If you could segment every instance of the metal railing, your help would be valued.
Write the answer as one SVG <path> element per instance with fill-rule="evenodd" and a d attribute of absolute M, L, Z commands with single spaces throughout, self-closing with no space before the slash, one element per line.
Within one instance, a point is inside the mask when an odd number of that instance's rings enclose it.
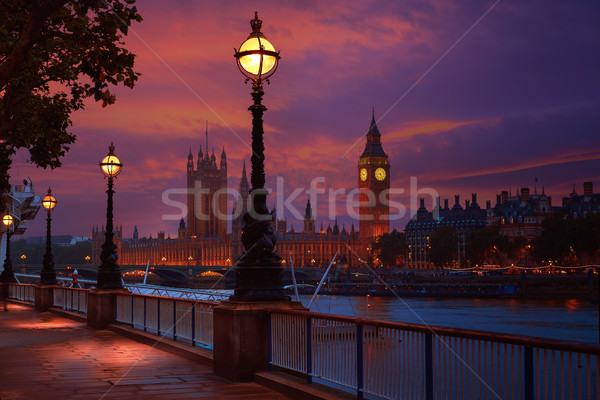
<path fill-rule="evenodd" d="M 170 337 L 175 340 L 184 340 L 189 342 L 193 345 L 201 345 L 213 348 L 213 309 L 218 303 L 203 301 L 167 298 L 156 296 L 133 294 L 118 294 L 116 300 L 116 321 L 130 325 L 135 328 Z"/>
<path fill-rule="evenodd" d="M 53 290 L 53 306 L 61 308 L 66 311 L 75 311 L 79 313 L 87 314 L 88 290 L 84 289 L 61 287 L 55 287 Z"/>
<path fill-rule="evenodd" d="M 414 399 L 600 399 L 600 346 L 596 345 L 458 329 L 431 327 L 413 324 L 397 323 L 290 310 L 273 310 L 269 311 L 269 359 L 270 365 L 304 374 L 310 383 L 314 378 L 344 388 L 355 390 L 358 398 Z"/>
<path fill-rule="evenodd" d="M 35 303 L 35 289 L 36 285 L 24 284 L 9 284 L 9 298 L 27 302 Z"/>
<path fill-rule="evenodd" d="M 146 295 L 174 298 L 193 300 L 199 300 L 211 302 L 226 300 L 233 294 L 233 290 L 199 289 L 191 289 L 183 288 L 167 287 L 143 284 L 124 284 L 123 286 L 132 293 Z"/>

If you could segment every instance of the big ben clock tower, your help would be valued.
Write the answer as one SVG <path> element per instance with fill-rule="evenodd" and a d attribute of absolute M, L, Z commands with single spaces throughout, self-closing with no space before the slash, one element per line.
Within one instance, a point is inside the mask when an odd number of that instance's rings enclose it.
<path fill-rule="evenodd" d="M 362 240 L 370 240 L 375 237 L 389 232 L 389 200 L 390 178 L 390 167 L 388 158 L 381 145 L 381 135 L 376 125 L 373 111 L 370 128 L 366 136 L 367 140 L 365 148 L 359 159 L 358 167 L 359 207 L 359 231 Z"/>

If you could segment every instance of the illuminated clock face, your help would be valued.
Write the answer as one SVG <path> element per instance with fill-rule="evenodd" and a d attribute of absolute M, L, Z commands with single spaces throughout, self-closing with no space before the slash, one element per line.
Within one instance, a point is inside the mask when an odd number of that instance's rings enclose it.
<path fill-rule="evenodd" d="M 367 177 L 367 170 L 366 168 L 362 168 L 360 171 L 360 177 L 361 181 L 366 181 Z"/>
<path fill-rule="evenodd" d="M 383 181 L 386 177 L 386 173 L 384 169 L 382 168 L 377 168 L 375 172 L 375 178 L 380 181 Z"/>

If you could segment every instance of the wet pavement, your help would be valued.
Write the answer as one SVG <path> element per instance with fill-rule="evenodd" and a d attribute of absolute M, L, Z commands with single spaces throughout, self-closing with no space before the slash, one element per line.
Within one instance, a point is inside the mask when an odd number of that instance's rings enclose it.
<path fill-rule="evenodd" d="M 88 328 L 85 324 L 48 312 L 40 313 L 27 306 L 9 303 L 9 312 L 0 311 L 0 400 L 27 399 L 140 399 L 146 400 L 196 398 L 235 400 L 233 399 L 288 399 L 281 394 L 254 383 L 230 383 L 214 375 L 211 367 L 195 363 L 186 359 L 129 339 L 107 330 L 99 331 Z"/>

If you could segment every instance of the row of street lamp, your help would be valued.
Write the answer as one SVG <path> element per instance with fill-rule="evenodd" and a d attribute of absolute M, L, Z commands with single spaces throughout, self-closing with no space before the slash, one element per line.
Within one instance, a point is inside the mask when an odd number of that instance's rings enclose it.
<path fill-rule="evenodd" d="M 249 108 L 252 114 L 252 132 L 251 181 L 254 212 L 244 215 L 245 224 L 242 235 L 242 242 L 246 251 L 239 260 L 236 270 L 236 283 L 232 300 L 248 301 L 290 300 L 283 293 L 281 278 L 282 269 L 281 258 L 274 251 L 276 236 L 271 225 L 273 218 L 266 205 L 265 175 L 264 170 L 263 115 L 267 108 L 262 105 L 263 89 L 263 82 L 270 83 L 269 79 L 277 69 L 280 57 L 279 53 L 261 32 L 262 22 L 256 13 L 250 23 L 253 30 L 234 55 L 239 69 L 246 78 L 246 83 L 251 81 L 253 103 Z M 123 165 L 114 153 L 114 147 L 111 142 L 108 155 L 100 162 L 101 171 L 108 179 L 107 220 L 105 238 L 100 257 L 101 263 L 98 272 L 97 288 L 102 289 L 122 289 L 121 273 L 117 261 L 117 256 L 113 230 L 113 181 L 122 169 Z M 40 283 L 48 285 L 56 284 L 56 276 L 51 249 L 51 213 L 58 203 L 49 190 L 42 203 L 47 212 L 47 230 L 46 249 Z M 4 270 L 0 278 L 4 281 L 15 281 L 10 258 L 10 229 L 14 222 L 15 216 L 8 214 L 2 218 L 7 230 L 7 249 Z"/>
<path fill-rule="evenodd" d="M 114 153 L 114 147 L 111 142 L 108 155 L 99 163 L 103 174 L 108 178 L 108 196 L 107 219 L 106 238 L 105 243 L 102 247 L 104 257 L 100 255 L 103 262 L 99 269 L 98 282 L 98 288 L 122 288 L 120 271 L 116 262 L 117 257 L 116 250 L 113 240 L 112 210 L 113 178 L 119 174 L 123 165 L 119 160 Z M 47 194 L 42 200 L 42 205 L 47 211 L 46 247 L 43 262 L 40 281 L 42 285 L 52 285 L 57 284 L 56 273 L 54 269 L 54 263 L 51 248 L 51 216 L 52 210 L 57 206 L 57 200 L 52 194 L 50 187 Z M 6 257 L 4 263 L 4 270 L 0 276 L 1 282 L 16 282 L 12 266 L 10 251 L 10 241 L 16 217 L 9 213 L 3 216 L 2 221 L 6 228 L 7 237 L 6 250 Z M 85 260 L 90 260 L 87 256 Z M 112 254 L 108 254 L 111 250 Z"/>

